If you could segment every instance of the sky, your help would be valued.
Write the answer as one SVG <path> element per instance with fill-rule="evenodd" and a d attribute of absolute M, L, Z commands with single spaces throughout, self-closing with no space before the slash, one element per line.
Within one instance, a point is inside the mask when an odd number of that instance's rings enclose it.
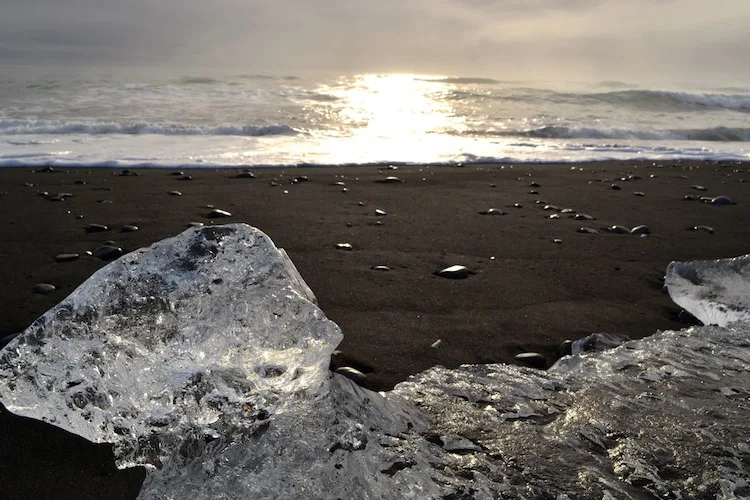
<path fill-rule="evenodd" d="M 239 73 L 293 73 L 299 71 L 346 72 L 407 72 L 516 79 L 617 80 L 630 81 L 659 80 L 746 83 L 750 77 L 750 0 L 158 0 L 2 0 L 0 7 L 0 63 L 41 66 L 104 67 L 214 68 Z"/>

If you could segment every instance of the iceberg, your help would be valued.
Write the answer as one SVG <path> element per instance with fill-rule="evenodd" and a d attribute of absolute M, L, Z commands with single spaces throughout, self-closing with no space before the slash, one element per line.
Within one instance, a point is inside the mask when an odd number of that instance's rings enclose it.
<path fill-rule="evenodd" d="M 243 224 L 188 229 L 179 235 L 126 255 L 104 267 L 0 351 L 0 400 L 10 412 L 48 422 L 97 443 L 113 443 L 118 467 L 144 466 L 149 470 L 138 498 L 228 499 L 233 498 L 553 498 L 743 498 L 750 495 L 750 429 L 750 346 L 748 257 L 712 262 L 671 263 L 665 279 L 673 300 L 710 326 L 663 332 L 598 352 L 585 352 L 563 358 L 547 371 L 501 364 L 434 367 L 383 393 L 375 393 L 328 369 L 330 357 L 343 335 L 316 305 L 315 298 L 284 251 L 259 230 Z"/>

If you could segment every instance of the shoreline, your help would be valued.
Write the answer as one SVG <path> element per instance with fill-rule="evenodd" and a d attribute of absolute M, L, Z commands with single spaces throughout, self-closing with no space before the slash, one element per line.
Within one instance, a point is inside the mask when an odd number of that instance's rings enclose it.
<path fill-rule="evenodd" d="M 745 254 L 750 236 L 750 211 L 746 211 L 750 162 L 647 161 L 445 166 L 402 166 L 392 171 L 383 166 L 337 167 L 252 168 L 257 178 L 236 178 L 241 169 L 189 169 L 190 181 L 161 168 L 128 169 L 140 175 L 121 175 L 123 168 L 55 168 L 53 173 L 33 172 L 31 168 L 0 167 L 0 242 L 0 299 L 3 311 L 0 338 L 21 330 L 71 292 L 106 261 L 87 256 L 71 262 L 55 262 L 56 254 L 85 252 L 110 239 L 127 252 L 181 232 L 189 222 L 218 223 L 245 222 L 262 230 L 286 251 L 318 299 L 320 307 L 345 333 L 336 362 L 366 372 L 365 387 L 383 391 L 412 375 L 439 364 L 450 368 L 467 363 L 512 363 L 516 354 L 531 351 L 542 353 L 551 365 L 561 342 L 599 332 L 626 334 L 633 338 L 647 337 L 659 330 L 685 328 L 677 318 L 680 309 L 662 291 L 662 277 L 669 261 L 724 258 Z M 123 499 L 139 489 L 139 470 L 115 471 L 111 461 L 105 466 L 107 445 L 92 445 L 46 425 L 2 413 L 0 419 L 5 435 L 0 438 L 0 474 L 25 479 L 10 487 L 10 498 L 51 495 L 50 490 L 77 491 L 78 498 L 90 498 L 121 480 Z M 464 265 L 476 273 L 464 280 L 448 280 L 433 274 L 450 265 Z M 609 233 L 603 229 L 616 224 L 631 227 L 647 224 L 652 232 L 645 237 Z M 729 196 L 737 205 L 719 206 L 683 199 L 687 196 Z M 547 204 L 593 216 L 595 220 L 576 220 L 554 210 L 543 210 Z M 58 288 L 46 296 L 31 292 L 35 283 L 52 283 Z M 209 220 L 207 205 L 232 212 L 232 217 Z M 106 224 L 110 230 L 97 233 L 86 232 L 88 224 Z M 506 212 L 504 216 L 480 215 L 490 207 Z M 405 182 L 379 183 L 385 176 L 397 176 Z M 72 193 L 62 201 L 51 201 L 55 193 Z M 351 243 L 353 251 L 335 249 L 337 243 Z M 593 228 L 600 234 L 577 233 L 582 226 Z M 136 232 L 120 232 L 124 225 L 138 225 Z M 378 265 L 389 266 L 389 272 L 371 270 Z M 713 232 L 688 228 L 709 226 Z"/>

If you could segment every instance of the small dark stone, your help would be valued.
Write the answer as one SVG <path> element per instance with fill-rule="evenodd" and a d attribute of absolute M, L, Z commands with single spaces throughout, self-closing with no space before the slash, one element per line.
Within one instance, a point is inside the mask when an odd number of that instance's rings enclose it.
<path fill-rule="evenodd" d="M 580 214 L 576 214 L 574 217 L 575 220 L 595 220 L 595 218 L 594 217 L 587 214 L 585 214 L 579 213 Z"/>
<path fill-rule="evenodd" d="M 86 228 L 86 232 L 91 233 L 102 232 L 109 231 L 109 227 L 105 225 L 99 224 L 91 224 Z"/>
<path fill-rule="evenodd" d="M 113 260 L 123 255 L 123 251 L 122 248 L 110 245 L 102 245 L 93 250 L 92 255 L 96 257 L 106 261 Z"/>
<path fill-rule="evenodd" d="M 610 227 L 609 226 L 608 231 L 618 234 L 631 234 L 630 229 L 620 225 L 614 225 Z"/>
<path fill-rule="evenodd" d="M 189 175 L 183 175 L 179 180 L 185 181 L 189 181 L 193 180 L 193 177 Z"/>
<path fill-rule="evenodd" d="M 714 233 L 714 228 L 704 225 L 699 225 L 691 228 L 689 229 L 696 231 L 703 231 L 712 234 Z"/>
<path fill-rule="evenodd" d="M 535 190 L 529 190 L 529 194 L 535 195 L 539 194 L 539 192 Z"/>
<path fill-rule="evenodd" d="M 126 225 L 121 228 L 121 232 L 135 232 L 139 230 L 139 227 L 135 225 Z"/>
<path fill-rule="evenodd" d="M 173 196 L 182 196 L 182 193 L 179 191 L 174 190 L 169 192 L 169 194 Z"/>
<path fill-rule="evenodd" d="M 132 171 L 128 169 L 125 169 L 120 172 L 119 176 L 139 176 L 140 174 L 136 172 Z"/>
<path fill-rule="evenodd" d="M 184 172 L 180 171 L 174 171 L 176 172 L 172 172 L 168 175 L 175 176 L 183 176 L 184 174 Z"/>
<path fill-rule="evenodd" d="M 335 245 L 336 248 L 340 250 L 345 250 L 349 251 L 353 250 L 353 246 L 349 243 L 339 243 Z"/>
<path fill-rule="evenodd" d="M 399 183 L 406 182 L 395 176 L 389 176 L 382 179 L 378 179 L 374 182 L 386 184 Z"/>
<path fill-rule="evenodd" d="M 711 199 L 711 204 L 716 205 L 733 205 L 734 203 L 731 199 L 726 196 L 721 195 L 723 196 L 718 196 Z"/>
<path fill-rule="evenodd" d="M 530 186 L 528 187 L 537 188 L 541 187 L 539 183 L 535 182 L 533 182 L 528 185 Z"/>
<path fill-rule="evenodd" d="M 48 283 L 39 283 L 35 285 L 34 286 L 32 290 L 34 293 L 41 294 L 48 294 L 54 291 L 57 288 L 53 285 Z"/>
<path fill-rule="evenodd" d="M 577 230 L 578 233 L 589 234 L 599 234 L 599 231 L 595 229 L 587 227 L 582 227 Z"/>
<path fill-rule="evenodd" d="M 464 266 L 458 265 L 454 265 L 435 272 L 436 275 L 444 278 L 453 279 L 463 279 L 467 278 L 475 273 L 469 269 Z"/>
<path fill-rule="evenodd" d="M 707 188 L 703 186 L 699 185 L 693 185 L 692 188 L 699 191 L 707 191 Z"/>
<path fill-rule="evenodd" d="M 332 186 L 345 187 L 346 185 L 346 183 L 342 181 L 338 181 L 330 183 Z"/>
<path fill-rule="evenodd" d="M 638 191 L 633 193 L 635 194 L 633 195 L 641 197 L 645 196 L 645 193 Z"/>
<path fill-rule="evenodd" d="M 630 231 L 631 234 L 636 235 L 641 235 L 650 234 L 650 231 L 651 232 L 649 227 L 644 225 L 640 225 L 633 227 Z"/>
<path fill-rule="evenodd" d="M 497 215 L 501 216 L 506 214 L 504 212 L 496 208 L 490 208 L 486 210 L 478 213 L 485 215 Z"/>
<path fill-rule="evenodd" d="M 102 241 L 102 245 L 116 246 L 116 244 L 114 240 L 107 240 L 103 242 Z"/>
<path fill-rule="evenodd" d="M 219 218 L 230 217 L 233 215 L 229 212 L 224 210 L 218 209 L 213 209 L 208 213 L 207 217 L 210 218 Z"/>
<path fill-rule="evenodd" d="M 65 254 L 59 254 L 55 256 L 55 261 L 58 262 L 67 262 L 76 260 L 80 257 L 78 253 L 67 253 Z"/>
<path fill-rule="evenodd" d="M 85 185 L 86 183 L 85 181 L 81 180 L 77 180 L 73 182 L 75 183 L 73 184 L 80 185 Z"/>
<path fill-rule="evenodd" d="M 691 195 L 685 195 L 683 199 L 683 200 L 688 201 L 695 201 L 697 198 L 695 196 Z"/>
<path fill-rule="evenodd" d="M 561 357 L 568 356 L 572 354 L 572 347 L 573 341 L 568 339 L 562 342 L 558 349 L 558 353 L 559 357 Z"/>
<path fill-rule="evenodd" d="M 52 173 L 57 171 L 51 167 L 48 166 L 36 171 L 36 172 L 45 173 Z"/>
<path fill-rule="evenodd" d="M 703 324 L 702 322 L 686 310 L 681 310 L 677 317 L 678 321 L 685 324 L 702 326 Z"/>
<path fill-rule="evenodd" d="M 354 382 L 360 385 L 363 383 L 366 377 L 364 373 L 354 368 L 346 366 L 338 367 L 334 372 L 338 374 L 342 375 L 348 378 Z"/>
<path fill-rule="evenodd" d="M 387 266 L 382 265 L 372 266 L 371 270 L 378 271 L 390 271 L 390 268 Z"/>
<path fill-rule="evenodd" d="M 542 369 L 546 367 L 547 363 L 546 358 L 542 354 L 534 352 L 527 352 L 516 355 L 514 358 L 518 361 L 522 362 L 531 367 L 536 368 Z"/>
<path fill-rule="evenodd" d="M 309 180 L 308 176 L 304 175 L 300 175 L 302 176 L 298 176 L 293 180 L 296 180 L 298 182 L 308 182 Z"/>
<path fill-rule="evenodd" d="M 248 178 L 252 179 L 256 178 L 256 175 L 253 173 L 249 171 L 244 171 L 235 176 L 237 178 Z"/>
<path fill-rule="evenodd" d="M 620 190 L 622 189 L 619 185 L 615 184 L 612 184 L 611 187 L 612 190 Z"/>

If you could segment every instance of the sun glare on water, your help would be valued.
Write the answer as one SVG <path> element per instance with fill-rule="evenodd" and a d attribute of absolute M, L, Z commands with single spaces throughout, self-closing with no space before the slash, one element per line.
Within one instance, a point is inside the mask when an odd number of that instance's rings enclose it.
<path fill-rule="evenodd" d="M 384 161 L 395 159 L 410 161 L 432 156 L 430 152 L 445 148 L 443 130 L 461 128 L 461 118 L 457 118 L 450 104 L 451 87 L 440 81 L 440 77 L 405 74 L 365 74 L 321 90 L 337 99 L 331 110 L 332 119 L 341 124 L 341 134 L 350 140 L 330 143 L 332 157 L 351 157 L 368 155 L 371 159 L 373 152 Z"/>

